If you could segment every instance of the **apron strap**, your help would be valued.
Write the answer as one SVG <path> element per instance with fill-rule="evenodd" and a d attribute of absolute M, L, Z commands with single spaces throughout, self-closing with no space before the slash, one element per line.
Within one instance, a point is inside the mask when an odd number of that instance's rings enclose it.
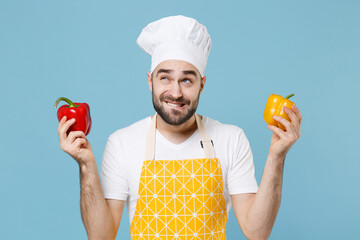
<path fill-rule="evenodd" d="M 155 154 L 155 149 L 156 127 L 156 120 L 157 114 L 156 112 L 154 116 L 153 116 L 148 130 L 146 142 L 145 156 L 145 160 L 154 160 Z"/>
<path fill-rule="evenodd" d="M 201 141 L 200 143 L 203 148 L 204 148 L 205 156 L 207 158 L 215 158 L 215 153 L 213 143 L 204 126 L 198 114 L 195 113 L 195 117 L 200 137 Z M 157 112 L 152 118 L 148 131 L 146 142 L 145 156 L 145 160 L 154 160 L 155 156 L 155 149 L 156 127 L 156 122 Z"/>
<path fill-rule="evenodd" d="M 213 143 L 204 126 L 201 119 L 200 119 L 199 115 L 195 113 L 195 116 L 201 140 L 201 145 L 204 149 L 206 158 L 215 158 L 215 153 Z"/>

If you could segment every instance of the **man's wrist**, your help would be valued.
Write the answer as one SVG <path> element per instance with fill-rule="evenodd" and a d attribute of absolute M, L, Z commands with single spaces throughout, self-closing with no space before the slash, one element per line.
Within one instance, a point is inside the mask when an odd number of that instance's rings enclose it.
<path fill-rule="evenodd" d="M 282 155 L 277 154 L 273 154 L 269 153 L 268 158 L 269 159 L 271 159 L 273 161 L 280 162 L 284 162 L 285 160 L 286 154 Z"/>
<path fill-rule="evenodd" d="M 286 154 L 285 156 L 279 155 L 273 155 L 269 154 L 268 156 L 266 165 L 271 169 L 273 169 L 274 173 L 276 172 L 277 173 L 276 175 L 281 172 L 282 173 L 283 171 Z"/>
<path fill-rule="evenodd" d="M 96 161 L 94 157 L 92 157 L 85 161 L 81 161 L 79 164 L 79 167 L 81 174 L 86 174 L 90 172 L 94 171 L 95 168 L 97 173 L 97 166 Z"/>
<path fill-rule="evenodd" d="M 77 161 L 80 168 L 84 168 L 94 165 L 92 164 L 96 164 L 96 161 L 94 155 L 92 155 L 88 158 L 83 160 L 79 160 Z"/>

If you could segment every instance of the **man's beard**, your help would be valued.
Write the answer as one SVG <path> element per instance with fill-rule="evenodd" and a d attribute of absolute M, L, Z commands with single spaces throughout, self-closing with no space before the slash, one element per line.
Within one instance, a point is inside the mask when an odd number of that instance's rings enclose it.
<path fill-rule="evenodd" d="M 153 104 L 154 108 L 156 111 L 165 122 L 171 125 L 176 125 L 176 126 L 180 125 L 184 123 L 193 116 L 196 111 L 198 104 L 199 100 L 200 92 L 199 93 L 198 98 L 190 105 L 190 101 L 182 97 L 178 99 L 175 99 L 169 96 L 165 95 L 161 95 L 160 97 L 160 101 L 159 102 L 154 94 L 154 91 L 152 91 L 152 96 Z M 176 110 L 177 109 L 170 109 L 171 113 L 165 111 L 161 103 L 162 102 L 164 102 L 167 101 L 175 103 L 182 103 L 188 105 L 189 105 L 189 107 L 185 115 L 181 117 L 181 115 L 180 117 L 181 112 Z"/>

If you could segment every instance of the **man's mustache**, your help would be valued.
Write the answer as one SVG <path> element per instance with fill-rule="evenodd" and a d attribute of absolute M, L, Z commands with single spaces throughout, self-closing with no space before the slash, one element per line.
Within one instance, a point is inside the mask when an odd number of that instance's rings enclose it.
<path fill-rule="evenodd" d="M 167 95 L 164 95 L 160 97 L 160 100 L 163 101 L 171 102 L 176 103 L 186 104 L 188 105 L 190 104 L 190 100 L 183 98 L 185 97 L 178 98 L 176 99 L 172 97 Z"/>

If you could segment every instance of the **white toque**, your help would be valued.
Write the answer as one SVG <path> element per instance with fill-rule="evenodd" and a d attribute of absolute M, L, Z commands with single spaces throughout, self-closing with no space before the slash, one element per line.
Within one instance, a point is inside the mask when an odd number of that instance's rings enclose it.
<path fill-rule="evenodd" d="M 176 16 L 172 16 L 163 18 L 149 24 L 143 29 L 136 42 L 145 52 L 151 55 L 151 74 L 158 64 L 165 60 L 182 60 L 191 63 L 197 68 L 203 78 L 207 61 L 207 60 L 211 47 L 211 39 L 206 27 L 194 19 L 180 15 Z"/>

